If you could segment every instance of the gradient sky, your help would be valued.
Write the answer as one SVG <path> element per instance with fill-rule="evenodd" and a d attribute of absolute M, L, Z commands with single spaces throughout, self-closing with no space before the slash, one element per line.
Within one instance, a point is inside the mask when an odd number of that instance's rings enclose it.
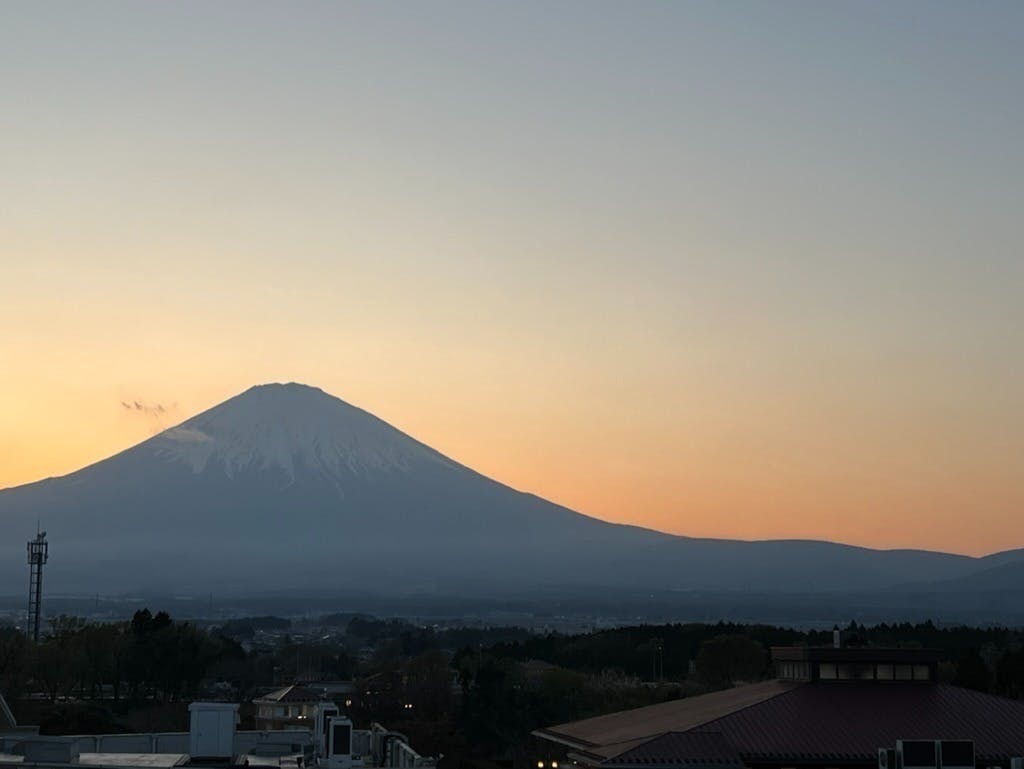
<path fill-rule="evenodd" d="M 1024 4 L 1016 2 L 412 3 L 57 3 L 28 0 L 0 4 L 0 487 L 64 473 L 109 455 L 259 382 L 296 380 L 323 387 L 488 475 L 590 514 L 691 535 L 825 538 L 878 546 L 921 546 L 977 554 L 1024 545 Z M 167 411 L 158 416 L 120 405 L 134 400 Z"/>

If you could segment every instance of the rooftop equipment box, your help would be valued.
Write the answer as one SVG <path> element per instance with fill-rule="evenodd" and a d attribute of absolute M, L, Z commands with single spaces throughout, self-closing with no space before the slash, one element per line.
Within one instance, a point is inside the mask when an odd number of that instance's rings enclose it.
<path fill-rule="evenodd" d="M 903 769 L 939 769 L 936 740 L 898 740 L 896 749 L 898 765 Z"/>
<path fill-rule="evenodd" d="M 234 741 L 238 717 L 238 703 L 221 703 L 195 702 L 189 705 L 190 719 L 190 746 L 189 751 L 192 758 L 208 759 L 221 758 L 232 759 L 234 752 Z"/>
<path fill-rule="evenodd" d="M 34 736 L 24 742 L 24 762 L 29 763 L 45 763 L 76 764 L 79 760 L 79 747 L 76 737 L 48 737 Z"/>
<path fill-rule="evenodd" d="M 939 757 L 941 769 L 974 769 L 976 765 L 974 741 L 968 740 L 940 740 L 939 745 Z"/>

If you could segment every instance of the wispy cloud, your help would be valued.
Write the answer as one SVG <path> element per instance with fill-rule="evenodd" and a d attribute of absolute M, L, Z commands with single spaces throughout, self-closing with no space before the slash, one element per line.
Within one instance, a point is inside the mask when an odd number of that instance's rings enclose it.
<path fill-rule="evenodd" d="M 123 400 L 119 402 L 125 410 L 132 413 L 150 417 L 155 419 L 159 419 L 174 411 L 177 407 L 177 403 L 164 404 L 157 402 L 149 402 L 142 400 L 133 400 L 127 401 Z"/>

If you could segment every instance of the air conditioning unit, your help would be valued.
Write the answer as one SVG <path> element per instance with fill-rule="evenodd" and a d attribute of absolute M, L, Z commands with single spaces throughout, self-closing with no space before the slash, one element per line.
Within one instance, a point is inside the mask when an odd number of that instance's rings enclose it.
<path fill-rule="evenodd" d="M 902 769 L 939 769 L 939 755 L 938 746 L 936 740 L 898 740 L 896 748 L 897 761 Z"/>
<path fill-rule="evenodd" d="M 321 757 L 325 757 L 328 752 L 328 745 L 329 723 L 331 718 L 339 715 L 339 710 L 338 706 L 330 702 L 320 702 L 317 707 L 316 720 L 314 726 L 314 737 L 316 754 Z"/>
<path fill-rule="evenodd" d="M 941 740 L 939 744 L 939 764 L 942 769 L 975 769 L 975 748 L 973 740 Z"/>
<path fill-rule="evenodd" d="M 896 750 L 891 748 L 879 748 L 878 753 L 878 769 L 899 769 Z"/>
<path fill-rule="evenodd" d="M 349 769 L 357 764 L 352 749 L 353 726 L 351 720 L 345 717 L 339 717 L 335 716 L 328 719 L 327 734 L 327 751 L 325 763 L 328 769 Z M 361 761 L 357 763 L 361 765 Z"/>

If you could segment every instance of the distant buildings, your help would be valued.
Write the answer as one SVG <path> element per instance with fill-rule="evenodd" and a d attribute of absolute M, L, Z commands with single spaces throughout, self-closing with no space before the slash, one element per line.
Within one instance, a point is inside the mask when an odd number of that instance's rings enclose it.
<path fill-rule="evenodd" d="M 309 727 L 323 698 L 323 691 L 297 685 L 292 685 L 276 690 L 252 701 L 256 708 L 255 721 L 258 730 L 276 730 L 297 727 Z"/>
<path fill-rule="evenodd" d="M 778 679 L 536 730 L 538 766 L 551 767 L 569 761 L 605 769 L 743 769 L 880 769 L 883 761 L 896 759 L 896 767 L 923 769 L 1011 767 L 1011 758 L 1024 756 L 1024 703 L 936 682 L 938 652 L 912 649 L 783 647 L 771 649 Z M 896 748 L 898 741 L 922 740 L 923 755 L 906 764 L 893 754 L 878 755 L 880 750 Z M 934 740 L 973 741 L 973 754 L 961 743 L 936 750 Z"/>

